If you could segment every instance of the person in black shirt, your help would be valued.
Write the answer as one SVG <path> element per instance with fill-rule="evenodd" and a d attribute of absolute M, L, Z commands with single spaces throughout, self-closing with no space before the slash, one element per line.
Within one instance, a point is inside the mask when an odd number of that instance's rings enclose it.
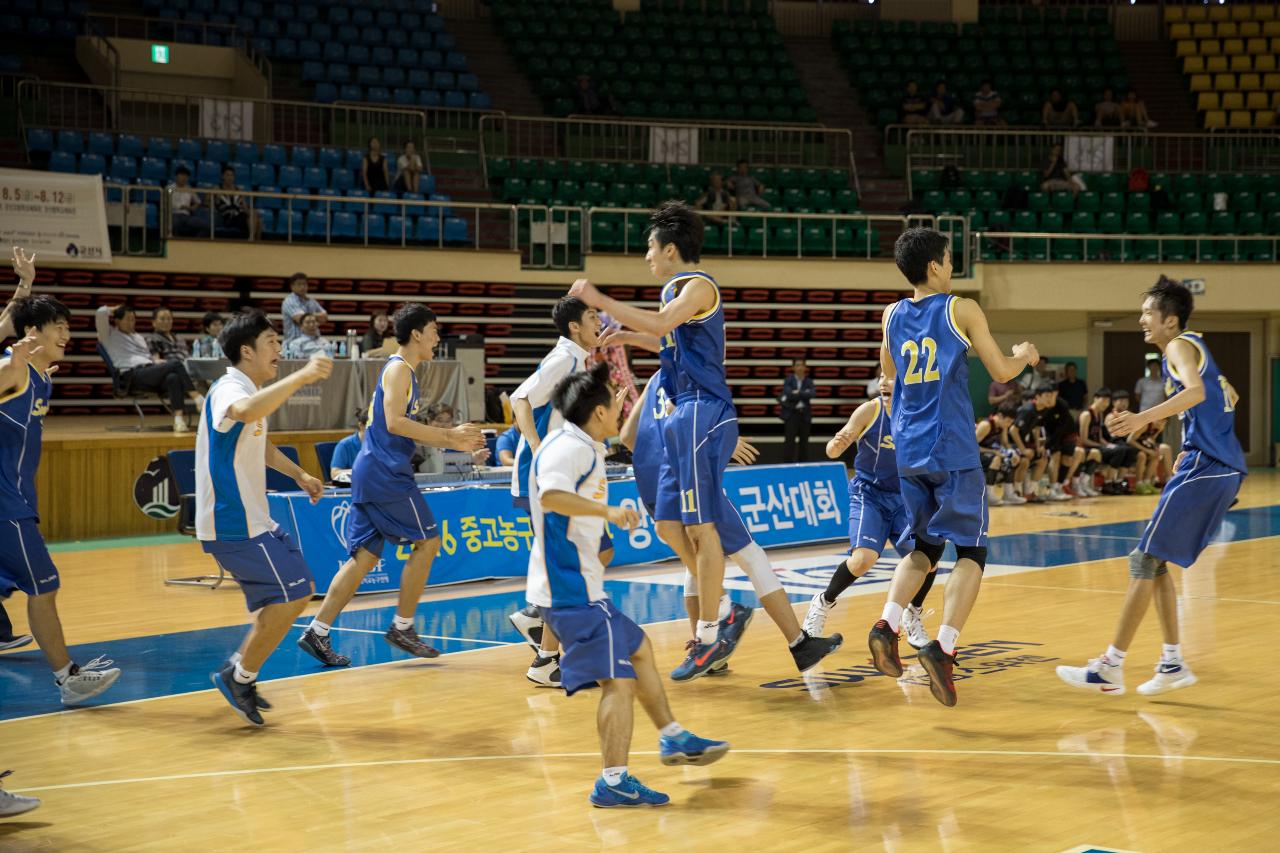
<path fill-rule="evenodd" d="M 381 191 L 387 191 L 390 185 L 389 170 L 386 156 L 381 150 L 380 140 L 376 137 L 372 137 L 369 141 L 367 151 L 362 162 L 361 175 L 365 190 L 371 194 Z"/>
<path fill-rule="evenodd" d="M 1020 454 L 1027 463 L 1023 468 L 1029 472 L 1023 482 L 1024 496 L 1028 502 L 1038 502 L 1042 500 L 1038 493 L 1039 482 L 1044 474 L 1048 461 L 1040 420 L 1040 414 L 1034 397 L 1023 403 L 1017 410 L 1013 427 L 1009 431 L 1009 435 Z"/>
<path fill-rule="evenodd" d="M 1058 383 L 1059 400 L 1064 401 L 1072 413 L 1078 413 L 1086 406 L 1087 384 L 1077 377 L 1077 365 L 1073 362 L 1067 362 L 1064 366 L 1064 379 Z"/>
<path fill-rule="evenodd" d="M 1094 394 L 1092 404 L 1079 415 L 1078 439 L 1091 451 L 1097 450 L 1105 482 L 1102 488 L 1102 494 L 1107 495 L 1123 494 L 1127 492 L 1127 471 L 1136 464 L 1139 450 L 1128 443 L 1114 440 L 1104 423 L 1113 403 L 1112 392 L 1106 388 L 1099 388 Z M 1116 395 L 1124 398 L 1122 406 L 1127 409 L 1128 393 L 1120 390 Z"/>

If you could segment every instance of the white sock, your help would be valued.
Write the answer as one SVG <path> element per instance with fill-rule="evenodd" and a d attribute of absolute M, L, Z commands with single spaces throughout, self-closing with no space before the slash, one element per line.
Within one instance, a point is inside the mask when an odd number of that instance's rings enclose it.
<path fill-rule="evenodd" d="M 393 625 L 395 629 L 404 631 L 413 627 L 413 621 L 412 617 L 401 617 L 397 615 L 393 619 Z"/>
<path fill-rule="evenodd" d="M 890 601 L 885 604 L 881 617 L 896 634 L 898 632 L 904 607 L 895 603 Z"/>
<path fill-rule="evenodd" d="M 1118 650 L 1114 645 L 1109 645 L 1107 650 L 1105 656 L 1110 663 L 1115 666 L 1122 666 L 1127 652 Z"/>
<path fill-rule="evenodd" d="M 233 677 L 236 682 L 242 684 L 250 684 L 254 682 L 258 676 L 258 672 L 251 672 L 244 669 L 241 663 L 237 662 L 234 666 L 234 673 Z"/>
<path fill-rule="evenodd" d="M 1180 644 L 1162 644 L 1162 648 L 1161 663 L 1170 664 L 1177 664 L 1182 662 L 1182 658 L 1180 650 Z"/>
<path fill-rule="evenodd" d="M 732 604 L 731 600 L 727 594 L 722 594 L 719 604 L 719 608 L 717 617 L 719 621 L 723 621 L 729 617 L 731 610 Z"/>
<path fill-rule="evenodd" d="M 238 651 L 231 654 L 228 659 L 228 663 L 234 665 L 239 663 L 242 659 L 242 655 Z"/>
<path fill-rule="evenodd" d="M 616 767 L 607 767 L 603 769 L 602 776 L 607 785 L 615 787 L 620 784 L 627 773 L 627 765 Z"/>
<path fill-rule="evenodd" d="M 66 666 L 54 672 L 55 682 L 60 685 L 69 677 L 74 666 L 74 662 L 69 662 Z"/>
<path fill-rule="evenodd" d="M 331 630 L 331 625 L 320 621 L 314 618 L 312 622 L 308 628 L 318 636 L 323 637 L 327 637 Z"/>
<path fill-rule="evenodd" d="M 673 721 L 660 729 L 660 734 L 665 737 L 675 737 L 681 734 L 686 730 L 676 721 Z"/>
<path fill-rule="evenodd" d="M 950 655 L 954 655 L 959 634 L 958 630 L 948 625 L 942 625 L 939 629 L 937 636 L 937 640 L 943 651 Z"/>
<path fill-rule="evenodd" d="M 559 656 L 560 652 L 559 650 L 548 650 L 540 647 L 537 653 L 540 658 L 547 659 L 553 659 Z"/>
<path fill-rule="evenodd" d="M 788 643 L 789 647 L 793 649 L 799 645 L 807 636 L 805 632 L 802 629 L 798 636 L 792 640 Z"/>
<path fill-rule="evenodd" d="M 699 644 L 711 644 L 715 642 L 718 634 L 718 621 L 705 621 L 699 620 L 696 635 Z"/>

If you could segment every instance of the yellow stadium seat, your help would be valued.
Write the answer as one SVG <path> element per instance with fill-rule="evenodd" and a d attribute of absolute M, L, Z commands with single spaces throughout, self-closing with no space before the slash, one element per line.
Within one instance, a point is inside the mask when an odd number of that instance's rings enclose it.
<path fill-rule="evenodd" d="M 1176 42 L 1176 56 L 1180 57 L 1193 56 L 1198 56 L 1198 45 L 1196 41 L 1192 40 L 1181 40 Z"/>
<path fill-rule="evenodd" d="M 1185 21 L 1184 9 L 1180 6 L 1165 6 L 1164 18 L 1166 23 Z"/>
<path fill-rule="evenodd" d="M 1259 21 L 1267 22 L 1275 20 L 1277 16 L 1275 7 L 1271 5 L 1260 6 L 1254 7 L 1254 20 Z"/>
<path fill-rule="evenodd" d="M 1255 112 L 1254 117 L 1254 127 L 1259 128 L 1267 128 L 1274 127 L 1276 116 L 1274 111 L 1265 110 Z"/>
<path fill-rule="evenodd" d="M 1229 70 L 1232 72 L 1247 72 L 1252 71 L 1252 57 L 1244 54 L 1230 56 L 1230 65 Z"/>
<path fill-rule="evenodd" d="M 1187 56 L 1183 57 L 1183 74 L 1202 73 L 1205 71 L 1205 59 L 1197 55 L 1193 56 Z"/>
<path fill-rule="evenodd" d="M 1252 110 L 1267 110 L 1269 99 L 1266 92 L 1260 91 L 1251 91 L 1247 93 L 1245 108 Z"/>
<path fill-rule="evenodd" d="M 1214 74 L 1214 90 L 1221 92 L 1233 91 L 1237 89 L 1237 82 L 1235 74 L 1227 73 Z"/>
<path fill-rule="evenodd" d="M 1215 29 L 1213 24 L 1208 22 L 1196 23 L 1193 27 L 1193 36 L 1196 38 L 1213 38 L 1215 35 Z"/>
<path fill-rule="evenodd" d="M 1270 47 L 1268 52 L 1272 54 L 1280 54 L 1280 35 L 1277 35 L 1270 38 Z"/>
<path fill-rule="evenodd" d="M 1263 23 L 1263 36 L 1268 37 L 1272 37 L 1280 35 L 1280 20 L 1268 20 Z"/>
<path fill-rule="evenodd" d="M 1271 98 L 1272 98 L 1270 107 L 1273 111 L 1279 109 L 1280 109 L 1280 91 L 1271 93 Z"/>
<path fill-rule="evenodd" d="M 1240 24 L 1239 35 L 1245 38 L 1256 37 L 1262 35 L 1262 24 L 1256 21 L 1248 21 Z"/>
<path fill-rule="evenodd" d="M 1228 38 L 1223 41 L 1223 53 L 1228 56 L 1236 55 L 1245 53 L 1245 45 L 1243 40 L 1238 38 Z"/>
<path fill-rule="evenodd" d="M 1252 113 L 1246 110 L 1235 110 L 1230 113 L 1229 122 L 1228 126 L 1232 128 L 1248 128 L 1252 127 Z"/>
<path fill-rule="evenodd" d="M 1277 60 L 1276 55 L 1268 54 L 1254 56 L 1254 68 L 1255 72 L 1272 72 L 1276 70 L 1277 66 Z"/>
<path fill-rule="evenodd" d="M 1254 55 L 1268 54 L 1268 43 L 1266 38 L 1257 37 L 1248 39 L 1247 44 L 1247 53 Z"/>
<path fill-rule="evenodd" d="M 1220 110 L 1215 111 L 1210 111 L 1205 114 L 1205 129 L 1221 128 L 1226 126 L 1226 113 Z"/>
<path fill-rule="evenodd" d="M 1191 22 L 1204 21 L 1208 19 L 1208 9 L 1202 6 L 1194 6 L 1186 9 L 1185 19 Z"/>
<path fill-rule="evenodd" d="M 1231 7 L 1231 16 L 1233 21 L 1250 21 L 1253 17 L 1254 7 L 1246 4 L 1236 4 Z"/>
<path fill-rule="evenodd" d="M 1219 94 L 1215 92 L 1202 92 L 1198 94 L 1197 103 L 1197 111 L 1201 111 L 1218 110 L 1222 108 Z"/>
<path fill-rule="evenodd" d="M 1244 73 L 1239 76 L 1239 89 L 1246 92 L 1258 90 L 1262 90 L 1261 75 L 1254 73 Z"/>
<path fill-rule="evenodd" d="M 1227 92 L 1221 94 L 1221 109 L 1230 111 L 1233 110 L 1242 110 L 1244 107 L 1244 95 L 1240 92 Z"/>
<path fill-rule="evenodd" d="M 1192 92 L 1199 92 L 1212 91 L 1212 78 L 1207 74 L 1196 74 L 1191 77 L 1190 88 Z M 1280 77 L 1280 75 L 1275 76 Z"/>
<path fill-rule="evenodd" d="M 1175 23 L 1170 26 L 1169 37 L 1174 40 L 1184 39 L 1188 39 L 1192 37 L 1192 31 L 1190 25 L 1185 23 Z"/>
<path fill-rule="evenodd" d="M 1237 37 L 1239 33 L 1237 24 L 1233 21 L 1227 21 L 1216 24 L 1216 37 L 1223 38 Z"/>
<path fill-rule="evenodd" d="M 1210 8 L 1208 18 L 1215 22 L 1228 20 L 1230 16 L 1230 9 L 1221 4 Z"/>
<path fill-rule="evenodd" d="M 1207 39 L 1199 41 L 1199 54 L 1205 56 L 1220 55 L 1222 52 L 1220 42 L 1215 39 Z"/>
<path fill-rule="evenodd" d="M 1280 92 L 1280 73 L 1272 72 L 1266 74 L 1263 79 L 1263 89 L 1269 92 Z M 1193 91 L 1198 91 L 1193 88 Z"/>
<path fill-rule="evenodd" d="M 1206 72 L 1213 74 L 1214 73 L 1228 72 L 1230 70 L 1228 57 L 1223 56 L 1213 56 L 1205 58 L 1206 65 L 1205 68 Z"/>

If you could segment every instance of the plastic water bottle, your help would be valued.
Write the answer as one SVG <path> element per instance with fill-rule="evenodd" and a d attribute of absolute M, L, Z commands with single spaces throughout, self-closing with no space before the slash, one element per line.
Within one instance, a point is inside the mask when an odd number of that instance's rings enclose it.
<path fill-rule="evenodd" d="M 355 330 L 349 328 L 346 333 L 346 343 L 345 352 L 348 357 L 352 359 L 358 358 L 358 353 L 357 334 Z"/>
<path fill-rule="evenodd" d="M 338 358 L 346 358 L 346 342 L 340 340 L 337 346 L 337 354 L 336 352 Z"/>

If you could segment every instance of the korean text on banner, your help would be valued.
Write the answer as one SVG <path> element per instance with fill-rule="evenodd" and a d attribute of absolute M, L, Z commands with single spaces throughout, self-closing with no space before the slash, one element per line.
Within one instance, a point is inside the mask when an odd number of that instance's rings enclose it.
<path fill-rule="evenodd" d="M 79 175 L 27 170 L 0 169 L 0 246 L 22 246 L 28 252 L 34 251 L 41 262 L 64 262 L 111 263 L 112 259 L 106 219 L 102 178 L 97 175 Z"/>

